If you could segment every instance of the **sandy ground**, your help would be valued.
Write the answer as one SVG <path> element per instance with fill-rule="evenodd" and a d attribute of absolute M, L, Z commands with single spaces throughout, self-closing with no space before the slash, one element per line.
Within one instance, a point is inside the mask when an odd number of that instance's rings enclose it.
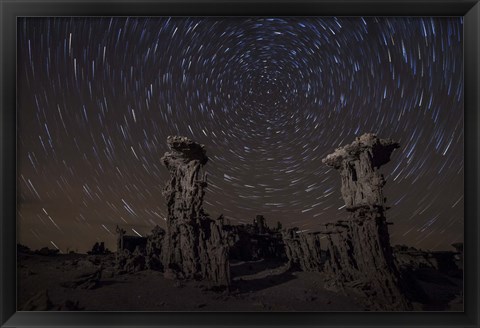
<path fill-rule="evenodd" d="M 363 311 L 367 310 L 355 294 L 346 295 L 324 289 L 324 277 L 322 273 L 296 272 L 289 271 L 284 263 L 276 261 L 237 262 L 231 263 L 232 287 L 228 290 L 219 290 L 205 282 L 168 279 L 160 272 L 148 270 L 130 274 L 117 274 L 113 268 L 115 255 L 93 257 L 79 254 L 48 256 L 25 254 L 20 254 L 18 260 L 17 303 L 18 309 L 32 310 L 32 304 L 39 310 L 75 310 L 98 311 L 270 311 L 324 311 L 328 312 L 341 311 Z M 461 277 L 449 276 L 429 268 L 415 273 L 414 280 L 418 290 L 424 291 L 412 303 L 414 311 L 463 311 L 462 282 Z M 103 270 L 101 276 L 93 289 L 86 289 L 85 285 L 75 286 L 81 278 L 97 271 L 101 264 Z M 74 308 L 65 305 L 78 304 Z M 51 304 L 45 307 L 48 298 Z"/>
<path fill-rule="evenodd" d="M 98 287 L 91 290 L 67 286 L 82 274 L 95 271 L 96 266 L 87 260 L 85 255 L 72 254 L 56 256 L 22 255 L 18 260 L 18 309 L 22 309 L 29 299 L 47 289 L 51 301 L 54 305 L 63 303 L 67 300 L 78 302 L 80 310 L 95 311 L 330 311 L 363 311 L 363 307 L 351 297 L 328 291 L 323 288 L 323 275 L 318 273 L 289 272 L 283 264 L 274 262 L 239 262 L 232 265 L 233 286 L 229 291 L 215 291 L 204 282 L 171 280 L 164 278 L 162 273 L 148 270 L 130 274 L 116 275 L 107 269 L 103 273 Z"/>

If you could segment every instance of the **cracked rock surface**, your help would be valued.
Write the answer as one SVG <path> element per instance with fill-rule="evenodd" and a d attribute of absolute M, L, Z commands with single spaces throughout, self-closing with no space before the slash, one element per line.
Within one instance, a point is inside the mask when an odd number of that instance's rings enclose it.
<path fill-rule="evenodd" d="M 282 235 L 285 246 L 285 251 L 291 267 L 296 269 L 300 269 L 303 271 L 319 272 L 323 270 L 326 252 L 322 250 L 320 240 L 322 235 L 318 233 L 298 233 L 299 229 L 297 228 L 291 228 L 284 231 Z"/>
<path fill-rule="evenodd" d="M 221 221 L 210 219 L 203 209 L 203 199 L 207 185 L 206 175 L 203 170 L 204 165 L 209 161 L 204 146 L 194 142 L 186 137 L 169 136 L 167 142 L 170 149 L 162 158 L 162 162 L 169 171 L 170 179 L 165 188 L 163 193 L 167 201 L 168 212 L 167 221 L 167 227 L 162 250 L 162 262 L 164 267 L 175 271 L 181 276 L 187 278 L 206 279 L 220 285 L 230 285 L 230 274 L 228 254 L 227 234 L 224 230 Z"/>
<path fill-rule="evenodd" d="M 348 211 L 354 211 L 361 207 L 371 208 L 376 207 L 383 207 L 385 202 L 382 190 L 385 183 L 383 175 L 379 173 L 379 168 L 390 161 L 390 156 L 394 149 L 399 147 L 398 143 L 389 139 L 380 139 L 374 134 L 368 133 L 359 137 L 352 143 L 343 147 L 337 148 L 334 152 L 322 160 L 325 164 L 338 170 L 341 177 L 341 193 Z"/>
<path fill-rule="evenodd" d="M 390 156 L 394 149 L 399 147 L 399 143 L 386 139 L 381 139 L 370 132 L 357 138 L 353 143 L 337 149 L 322 161 L 340 172 L 342 186 L 341 191 L 347 209 L 350 213 L 348 219 L 326 224 L 322 233 L 326 235 L 327 259 L 325 266 L 325 271 L 328 277 L 328 284 L 333 289 L 349 288 L 354 290 L 365 297 L 372 309 L 381 310 L 408 310 L 410 306 L 402 291 L 400 275 L 395 265 L 389 238 L 388 227 L 385 216 L 385 199 L 383 195 L 384 177 L 379 172 L 379 168 L 390 160 Z"/>

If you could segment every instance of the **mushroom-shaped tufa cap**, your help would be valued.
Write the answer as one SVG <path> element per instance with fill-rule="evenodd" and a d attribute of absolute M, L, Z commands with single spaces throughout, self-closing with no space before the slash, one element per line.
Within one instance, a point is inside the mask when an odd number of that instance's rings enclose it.
<path fill-rule="evenodd" d="M 327 157 L 322 160 L 322 162 L 337 169 L 341 167 L 342 162 L 346 161 L 349 162 L 358 160 L 361 153 L 366 151 L 370 152 L 372 159 L 372 165 L 377 168 L 390 161 L 390 156 L 393 150 L 400 147 L 399 143 L 389 139 L 381 139 L 372 133 L 366 133 L 361 136 L 356 138 L 354 142 L 348 145 L 338 148 L 331 154 L 327 155 Z"/>
<path fill-rule="evenodd" d="M 171 156 L 172 155 L 176 156 L 181 157 L 189 161 L 192 160 L 198 160 L 202 164 L 207 163 L 208 159 L 204 145 L 195 142 L 186 137 L 180 136 L 167 136 L 167 143 L 172 152 Z"/>

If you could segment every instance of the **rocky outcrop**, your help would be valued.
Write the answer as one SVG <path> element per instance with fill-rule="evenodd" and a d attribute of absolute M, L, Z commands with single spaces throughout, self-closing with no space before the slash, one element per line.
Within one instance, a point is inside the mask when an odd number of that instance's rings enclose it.
<path fill-rule="evenodd" d="M 303 271 L 308 271 L 319 272 L 323 270 L 326 257 L 326 251 L 322 250 L 320 240 L 323 234 L 319 233 L 301 233 L 298 228 L 294 227 L 283 231 L 283 240 L 285 244 L 285 250 L 291 269 L 299 269 Z"/>
<path fill-rule="evenodd" d="M 203 166 L 209 161 L 204 146 L 196 143 L 185 137 L 175 137 L 169 136 L 167 140 L 168 145 L 171 151 L 166 153 L 161 160 L 164 165 L 169 170 L 170 176 L 170 180 L 165 187 L 163 193 L 167 201 L 168 212 L 167 221 L 167 227 L 178 225 L 184 223 L 193 223 L 206 216 L 203 210 L 203 199 L 207 185 L 206 175 L 203 171 Z"/>
<path fill-rule="evenodd" d="M 392 151 L 400 146 L 395 141 L 380 139 L 375 134 L 364 134 L 349 145 L 337 149 L 323 160 L 324 163 L 337 169 L 341 175 L 342 183 L 341 191 L 347 210 L 351 213 L 348 219 L 327 224 L 321 232 L 326 236 L 327 259 L 325 265 L 325 272 L 328 277 L 327 283 L 331 288 L 338 289 L 348 288 L 355 291 L 364 296 L 368 304 L 372 309 L 381 310 L 404 310 L 409 309 L 410 305 L 403 293 L 399 273 L 395 265 L 389 239 L 388 226 L 385 216 L 385 201 L 382 188 L 385 184 L 385 180 L 378 170 L 381 166 L 389 161 Z"/>
<path fill-rule="evenodd" d="M 250 261 L 254 261 L 262 259 L 270 259 L 274 258 L 280 260 L 286 260 L 285 246 L 280 229 L 272 229 L 267 226 L 265 218 L 261 215 L 257 215 L 252 224 L 232 225 L 225 225 L 223 228 L 229 232 L 229 237 L 228 242 L 230 247 L 229 252 L 229 257 L 231 260 Z"/>
<path fill-rule="evenodd" d="M 117 252 L 116 257 L 116 273 L 121 274 L 128 273 L 132 273 L 142 271 L 146 269 L 146 260 L 147 256 L 144 249 L 137 247 L 132 253 L 127 249 L 122 250 Z"/>
<path fill-rule="evenodd" d="M 393 249 L 393 253 L 396 265 L 400 269 L 414 271 L 421 269 L 433 269 L 440 272 L 452 275 L 460 274 L 463 269 L 459 262 L 461 254 L 460 252 L 446 251 L 426 251 L 417 249 L 413 247 L 409 247 L 400 245 L 396 245 Z"/>
<path fill-rule="evenodd" d="M 409 247 L 400 245 L 396 245 L 393 249 L 394 259 L 395 257 L 395 263 L 398 268 L 402 270 L 410 270 L 414 271 L 420 269 L 426 268 L 433 269 L 438 269 L 438 265 L 436 260 L 431 253 L 419 250 L 413 247 Z"/>
<path fill-rule="evenodd" d="M 203 171 L 203 167 L 208 161 L 204 146 L 196 143 L 185 137 L 170 137 L 166 140 L 171 150 L 162 157 L 162 162 L 170 172 L 170 179 L 164 189 L 163 194 L 167 201 L 167 226 L 165 230 L 157 226 L 153 229 L 151 234 L 145 237 L 126 236 L 124 230 L 117 227 L 118 238 L 117 243 L 117 269 L 119 273 L 135 272 L 147 269 L 163 271 L 169 276 L 181 279 L 204 279 L 209 280 L 218 285 L 230 285 L 230 272 L 228 254 L 228 232 L 224 229 L 222 220 L 211 220 L 203 209 L 203 199 L 207 185 L 206 175 Z"/>
<path fill-rule="evenodd" d="M 341 191 L 347 210 L 354 211 L 362 207 L 369 208 L 384 208 L 385 200 L 382 190 L 385 183 L 384 176 L 377 170 L 383 165 L 390 161 L 390 156 L 394 149 L 399 147 L 398 143 L 388 139 L 381 139 L 370 132 L 359 137 L 351 144 L 336 149 L 333 153 L 328 155 L 322 162 L 338 170 L 341 176 Z"/>
<path fill-rule="evenodd" d="M 151 233 L 145 237 L 129 236 L 125 235 L 125 231 L 117 226 L 117 245 L 118 249 L 115 255 L 115 265 L 116 273 L 122 274 L 136 272 L 148 269 L 158 271 L 163 271 L 162 252 L 165 234 L 165 230 L 158 226 L 155 226 Z"/>
<path fill-rule="evenodd" d="M 170 149 L 162 158 L 162 162 L 170 172 L 170 179 L 165 188 L 163 193 L 167 201 L 168 212 L 167 219 L 167 227 L 162 252 L 162 262 L 165 268 L 176 271 L 178 275 L 186 278 L 207 279 L 219 285 L 230 285 L 230 275 L 228 253 L 227 235 L 220 221 L 210 219 L 203 210 L 203 199 L 207 185 L 206 175 L 203 171 L 203 167 L 208 160 L 204 146 L 196 143 L 185 137 L 175 137 L 169 136 L 167 142 Z"/>
<path fill-rule="evenodd" d="M 361 295 L 372 310 L 407 310 L 410 306 L 404 295 L 403 289 L 401 285 L 400 276 L 394 264 L 389 244 L 387 227 L 384 217 L 375 217 L 372 212 L 371 216 L 367 214 L 362 217 L 355 218 L 326 225 L 324 233 L 326 236 L 327 258 L 324 269 L 327 276 L 326 287 L 335 290 L 352 290 Z"/>
<path fill-rule="evenodd" d="M 163 270 L 162 255 L 163 244 L 165 239 L 165 230 L 158 226 L 156 226 L 151 233 L 147 238 L 146 249 L 145 248 L 146 256 L 145 263 L 147 269 L 159 271 Z"/>

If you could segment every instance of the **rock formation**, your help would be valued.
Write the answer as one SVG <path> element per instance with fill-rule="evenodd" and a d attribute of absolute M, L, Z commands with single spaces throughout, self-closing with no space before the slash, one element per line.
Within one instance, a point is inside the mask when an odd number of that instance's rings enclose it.
<path fill-rule="evenodd" d="M 160 271 L 163 270 L 162 256 L 162 252 L 165 234 L 165 230 L 158 226 L 156 226 L 152 231 L 151 235 L 147 236 L 147 240 L 145 252 L 146 252 L 146 265 L 147 269 Z"/>
<path fill-rule="evenodd" d="M 158 226 L 155 226 L 150 235 L 145 236 L 147 237 L 131 236 L 125 235 L 125 230 L 120 228 L 117 225 L 117 251 L 115 255 L 115 267 L 117 273 L 129 273 L 141 271 L 147 269 L 159 271 L 163 271 L 163 265 L 161 256 L 164 242 L 165 230 Z"/>
<path fill-rule="evenodd" d="M 401 270 L 405 270 L 414 271 L 424 269 L 432 269 L 442 273 L 450 274 L 451 275 L 460 274 L 463 269 L 459 262 L 461 253 L 450 251 L 426 251 L 403 245 L 396 245 L 393 250 L 396 266 Z"/>
<path fill-rule="evenodd" d="M 325 261 L 326 251 L 321 249 L 320 238 L 323 236 L 319 233 L 299 233 L 299 229 L 295 227 L 283 231 L 283 240 L 285 244 L 285 249 L 289 262 L 291 268 L 300 269 L 304 271 L 311 271 L 318 272 L 322 271 Z"/>
<path fill-rule="evenodd" d="M 262 259 L 270 259 L 274 258 L 278 260 L 286 260 L 285 246 L 280 230 L 271 229 L 267 226 L 265 218 L 261 215 L 257 215 L 253 221 L 253 224 L 231 225 L 225 225 L 224 229 L 228 231 L 228 242 L 230 247 L 229 252 L 229 257 L 231 260 L 250 261 L 254 261 Z"/>
<path fill-rule="evenodd" d="M 382 189 L 385 183 L 383 175 L 379 173 L 378 169 L 383 165 L 390 161 L 390 156 L 394 149 L 399 147 L 398 143 L 388 139 L 381 139 L 372 133 L 367 133 L 357 138 L 353 143 L 337 149 L 323 160 L 324 163 L 338 170 L 341 176 L 342 184 L 341 191 L 347 210 L 354 211 L 362 207 L 369 209 L 374 207 L 383 209 L 385 202 Z"/>
<path fill-rule="evenodd" d="M 299 233 L 298 228 L 272 230 L 266 224 L 265 218 L 259 214 L 251 225 L 225 225 L 223 217 L 213 221 L 203 210 L 203 199 L 207 185 L 206 176 L 203 169 L 208 160 L 204 146 L 183 137 L 168 137 L 167 142 L 171 150 L 162 157 L 162 163 L 169 169 L 170 179 L 164 190 L 168 208 L 167 229 L 156 227 L 150 236 L 130 240 L 123 229 L 116 229 L 119 234 L 117 260 L 120 270 L 131 272 L 147 269 L 163 270 L 166 277 L 209 280 L 218 285 L 228 286 L 231 282 L 229 259 L 247 261 L 269 258 L 288 259 L 290 268 L 306 271 L 325 272 L 328 286 L 333 289 L 354 291 L 368 301 L 370 308 L 380 310 L 409 310 L 409 304 L 404 295 L 389 240 L 388 227 L 385 216 L 385 199 L 383 195 L 384 177 L 379 172 L 379 168 L 390 160 L 390 155 L 399 145 L 395 141 L 380 139 L 373 134 L 365 134 L 349 145 L 337 149 L 322 161 L 339 171 L 342 179 L 341 191 L 349 216 L 344 220 L 326 224 L 321 230 L 313 233 Z"/>
<path fill-rule="evenodd" d="M 145 237 L 129 236 L 125 235 L 125 230 L 117 227 L 117 242 L 116 267 L 118 273 L 126 273 L 140 271 L 147 269 L 163 271 L 169 276 L 188 279 L 204 279 L 212 281 L 216 285 L 230 285 L 230 272 L 228 254 L 228 233 L 224 229 L 222 220 L 211 220 L 203 209 L 204 190 L 207 185 L 206 176 L 202 169 L 208 160 L 204 146 L 196 143 L 184 137 L 170 137 L 166 140 L 171 150 L 160 159 L 170 172 L 170 179 L 164 189 L 163 193 L 167 201 L 167 230 L 157 226 L 153 229 L 151 234 Z"/>
<path fill-rule="evenodd" d="M 268 226 L 266 225 L 266 221 L 263 215 L 257 215 L 254 220 L 253 223 L 255 231 L 255 233 L 260 234 L 264 234 L 268 232 L 269 230 Z"/>
<path fill-rule="evenodd" d="M 132 252 L 129 251 L 131 250 L 125 249 L 116 252 L 116 274 L 132 273 L 142 271 L 146 269 L 146 256 L 145 249 L 138 247 Z"/>
<path fill-rule="evenodd" d="M 368 299 L 372 309 L 383 310 L 405 310 L 410 308 L 409 303 L 404 296 L 398 271 L 395 265 L 389 239 L 388 226 L 384 213 L 385 205 L 382 188 L 385 183 L 384 177 L 379 173 L 378 169 L 390 160 L 390 156 L 394 149 L 399 147 L 399 143 L 389 140 L 379 139 L 375 134 L 365 134 L 356 139 L 352 144 L 337 149 L 322 161 L 338 170 L 342 179 L 342 186 L 341 191 L 347 210 L 351 212 L 349 219 L 326 224 L 322 232 L 326 237 L 327 259 L 325 266 L 325 271 L 329 278 L 328 284 L 332 287 L 338 289 L 349 288 L 357 291 Z"/>
<path fill-rule="evenodd" d="M 229 285 L 230 281 L 227 236 L 220 221 L 210 219 L 203 210 L 203 199 L 207 182 L 203 167 L 208 160 L 204 146 L 196 143 L 185 137 L 175 137 L 169 136 L 167 142 L 170 149 L 162 158 L 162 162 L 169 171 L 171 177 L 164 190 L 164 195 L 167 201 L 168 212 L 167 219 L 167 227 L 162 252 L 162 262 L 165 268 L 176 271 L 178 275 L 187 278 L 207 279 L 219 285 Z"/>

